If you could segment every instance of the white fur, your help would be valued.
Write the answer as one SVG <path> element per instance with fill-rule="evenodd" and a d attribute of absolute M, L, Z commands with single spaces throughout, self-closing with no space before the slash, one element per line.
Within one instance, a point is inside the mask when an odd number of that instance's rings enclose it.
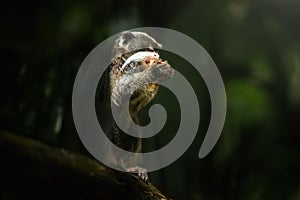
<path fill-rule="evenodd" d="M 156 53 L 155 52 L 141 51 L 142 52 L 138 52 L 129 57 L 122 66 L 120 70 L 121 71 L 123 71 L 126 66 L 132 62 L 138 62 L 142 61 L 146 58 L 148 57 L 152 57 L 158 60 L 159 59 L 159 55 Z"/>

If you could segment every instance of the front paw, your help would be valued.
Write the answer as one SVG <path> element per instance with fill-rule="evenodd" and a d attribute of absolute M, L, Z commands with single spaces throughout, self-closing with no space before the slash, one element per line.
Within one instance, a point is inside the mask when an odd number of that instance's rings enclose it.
<path fill-rule="evenodd" d="M 174 75 L 174 69 L 166 62 L 161 62 L 161 61 L 151 66 L 150 70 L 151 70 L 152 77 L 155 83 L 156 82 L 160 82 L 166 80 L 170 78 Z"/>

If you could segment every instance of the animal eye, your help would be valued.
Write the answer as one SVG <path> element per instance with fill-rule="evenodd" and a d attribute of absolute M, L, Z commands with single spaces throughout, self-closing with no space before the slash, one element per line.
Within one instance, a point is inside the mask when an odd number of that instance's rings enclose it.
<path fill-rule="evenodd" d="M 146 51 L 154 52 L 154 49 L 150 47 L 145 49 L 147 50 Z"/>

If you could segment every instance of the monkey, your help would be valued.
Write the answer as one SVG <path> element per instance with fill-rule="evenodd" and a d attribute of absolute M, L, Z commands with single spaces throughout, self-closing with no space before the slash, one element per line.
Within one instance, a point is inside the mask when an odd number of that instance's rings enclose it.
<path fill-rule="evenodd" d="M 128 135 L 119 128 L 113 118 L 111 111 L 111 102 L 117 105 L 122 105 L 125 96 L 131 95 L 129 103 L 129 113 L 134 123 L 139 124 L 138 112 L 148 104 L 156 95 L 159 87 L 158 82 L 166 80 L 172 77 L 174 73 L 173 69 L 167 61 L 162 61 L 159 57 L 157 50 L 162 48 L 162 45 L 149 35 L 143 32 L 126 31 L 121 33 L 119 37 L 115 41 L 111 53 L 112 57 L 110 66 L 105 71 L 99 81 L 96 94 L 95 104 L 97 116 L 101 126 L 106 135 L 113 144 L 127 151 L 141 153 L 142 147 L 142 139 Z M 137 166 L 133 167 L 130 162 L 136 158 L 126 158 L 121 155 L 117 155 L 108 150 L 107 156 L 110 162 L 119 168 L 125 169 L 129 173 L 137 173 L 141 180 L 148 181 L 147 170 Z M 112 93 L 113 87 L 118 92 Z M 124 118 L 125 122 L 129 119 Z M 139 86 L 141 82 L 143 86 Z"/>

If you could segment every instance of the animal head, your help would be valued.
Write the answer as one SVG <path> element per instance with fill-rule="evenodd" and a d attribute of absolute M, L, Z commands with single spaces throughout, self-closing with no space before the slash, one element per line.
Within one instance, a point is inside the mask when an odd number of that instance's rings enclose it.
<path fill-rule="evenodd" d="M 115 42 L 115 49 L 113 53 L 113 57 L 119 57 L 126 53 L 128 53 L 140 50 L 145 50 L 154 51 L 155 49 L 159 49 L 163 46 L 161 44 L 157 42 L 154 38 L 143 32 L 138 32 L 124 31 Z"/>

